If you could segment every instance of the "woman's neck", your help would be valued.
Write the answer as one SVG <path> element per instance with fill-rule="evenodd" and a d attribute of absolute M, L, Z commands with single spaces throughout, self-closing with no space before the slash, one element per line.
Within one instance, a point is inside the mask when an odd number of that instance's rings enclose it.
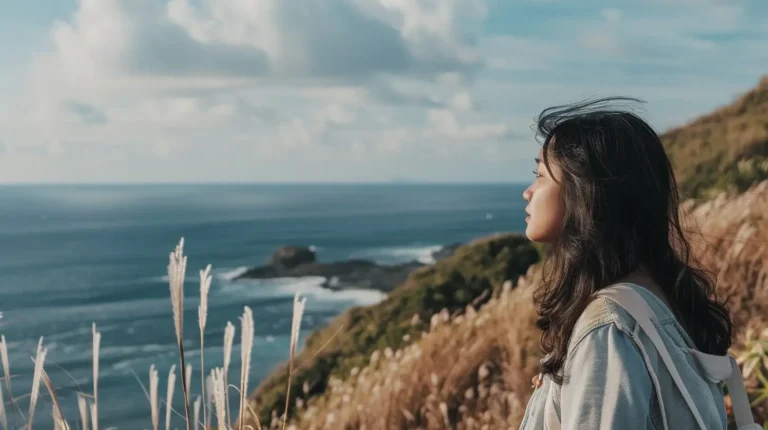
<path fill-rule="evenodd" d="M 674 309 L 671 305 L 663 290 L 648 272 L 642 267 L 619 279 L 618 282 L 625 282 L 638 285 L 648 290 L 660 299 L 668 308 L 674 312 Z"/>

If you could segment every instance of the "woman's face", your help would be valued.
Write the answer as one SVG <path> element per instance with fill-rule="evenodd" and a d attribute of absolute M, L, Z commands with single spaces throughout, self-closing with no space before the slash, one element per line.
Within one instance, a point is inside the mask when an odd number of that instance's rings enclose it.
<path fill-rule="evenodd" d="M 536 160 L 537 164 L 536 177 L 533 183 L 523 192 L 523 197 L 528 203 L 525 210 L 528 215 L 526 219 L 527 226 L 525 232 L 527 237 L 534 242 L 551 243 L 560 235 L 565 215 L 565 206 L 560 187 L 553 179 L 553 175 L 561 182 L 560 170 L 555 163 L 550 162 L 553 171 L 548 170 L 543 161 L 541 150 Z"/>

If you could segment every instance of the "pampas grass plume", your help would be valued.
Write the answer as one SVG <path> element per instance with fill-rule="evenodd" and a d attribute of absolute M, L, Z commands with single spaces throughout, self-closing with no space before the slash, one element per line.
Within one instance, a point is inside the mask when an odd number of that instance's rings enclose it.
<path fill-rule="evenodd" d="M 78 397 L 78 407 L 80 415 L 82 430 L 88 430 L 88 421 L 89 423 L 88 416 L 89 412 L 88 401 L 85 395 L 79 392 Z"/>
<path fill-rule="evenodd" d="M 204 335 L 207 318 L 207 301 L 212 279 L 211 272 L 211 266 L 209 263 L 204 270 L 200 270 L 200 303 L 198 309 L 200 336 L 200 351 L 201 373 L 201 386 L 202 398 L 207 400 L 206 393 L 207 385 L 205 380 L 206 374 L 204 363 Z M 211 406 L 209 400 L 203 406 L 203 428 L 208 429 L 208 422 L 206 410 L 210 410 Z"/>
<path fill-rule="evenodd" d="M 254 333 L 254 326 L 252 310 L 246 306 L 241 320 L 241 373 L 240 388 L 239 417 L 238 422 L 242 423 L 246 400 L 249 373 L 250 369 L 251 356 Z"/>
<path fill-rule="evenodd" d="M 292 377 L 293 364 L 295 355 L 296 348 L 298 341 L 301 322 L 305 308 L 306 298 L 299 299 L 299 294 L 297 293 L 294 298 L 293 316 L 292 325 L 290 347 L 289 370 L 288 380 L 286 394 L 285 410 L 283 416 L 283 429 L 285 429 L 287 418 L 288 407 L 290 403 L 290 389 Z"/>
<path fill-rule="evenodd" d="M 194 430 L 198 430 L 199 426 L 199 420 L 201 401 L 201 396 L 197 396 L 196 400 L 195 400 L 193 408 Z"/>
<path fill-rule="evenodd" d="M 98 430 L 99 426 L 98 417 L 98 386 L 99 364 L 101 333 L 96 330 L 96 324 L 92 323 L 92 345 L 93 379 L 93 401 L 91 405 L 92 424 L 93 430 Z"/>
<path fill-rule="evenodd" d="M 223 372 L 225 391 L 226 405 L 227 411 L 230 411 L 229 393 L 228 376 L 228 372 L 231 361 L 231 354 L 235 333 L 235 326 L 229 320 L 225 329 L 224 338 L 224 361 Z M 229 426 L 231 427 L 231 416 L 230 418 Z"/>
<path fill-rule="evenodd" d="M 226 412 L 225 391 L 223 369 L 219 368 L 215 368 L 212 370 L 213 394 L 216 411 L 218 426 L 218 430 L 226 430 Z"/>
<path fill-rule="evenodd" d="M 152 364 L 149 371 L 150 387 L 150 397 L 151 417 L 153 428 L 154 430 L 158 430 L 159 426 L 159 417 L 158 394 L 159 376 L 154 364 Z"/>
<path fill-rule="evenodd" d="M 166 406 L 166 430 L 170 430 L 170 423 L 172 407 L 172 402 L 174 391 L 176 377 L 175 372 L 176 365 L 175 364 L 171 366 L 169 373 L 167 385 Z"/>
<path fill-rule="evenodd" d="M 190 430 L 190 423 L 191 419 L 189 409 L 188 393 L 184 352 L 183 341 L 183 312 L 184 282 L 187 263 L 187 257 L 183 255 L 184 238 L 182 237 L 179 243 L 175 249 L 169 256 L 168 272 L 170 292 L 173 310 L 174 322 L 179 353 L 181 378 L 187 430 Z"/>

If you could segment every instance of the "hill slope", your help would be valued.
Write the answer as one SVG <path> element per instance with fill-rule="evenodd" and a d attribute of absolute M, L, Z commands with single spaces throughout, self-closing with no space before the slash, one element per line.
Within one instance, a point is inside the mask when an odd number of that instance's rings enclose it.
<path fill-rule="evenodd" d="M 532 389 L 530 380 L 538 371 L 540 333 L 535 326 L 536 315 L 531 295 L 540 281 L 541 265 L 531 267 L 525 276 L 520 278 L 515 288 L 509 289 L 477 311 L 442 321 L 420 339 L 392 353 L 382 355 L 370 365 L 330 381 L 330 391 L 302 405 L 302 412 L 294 423 L 298 429 L 377 429 L 382 428 L 442 430 L 501 429 L 518 428 Z M 695 209 L 689 216 L 689 225 L 696 224 L 701 233 L 694 237 L 697 257 L 718 276 L 718 292 L 729 297 L 739 342 L 748 327 L 764 327 L 768 322 L 768 220 L 768 180 L 735 198 L 721 197 Z M 754 410 L 757 415 L 765 414 L 765 401 Z"/>
<path fill-rule="evenodd" d="M 768 75 L 755 88 L 747 92 L 732 103 L 680 127 L 675 128 L 662 134 L 661 138 L 673 162 L 682 194 L 687 197 L 710 198 L 722 191 L 741 192 L 754 183 L 768 178 Z"/>

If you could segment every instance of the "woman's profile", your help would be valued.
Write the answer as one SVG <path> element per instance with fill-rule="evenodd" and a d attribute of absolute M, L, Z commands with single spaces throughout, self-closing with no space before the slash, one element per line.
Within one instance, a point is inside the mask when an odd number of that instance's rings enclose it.
<path fill-rule="evenodd" d="M 676 429 L 726 429 L 726 416 L 722 383 L 724 376 L 700 363 L 710 355 L 725 357 L 731 344 L 732 324 L 727 308 L 715 295 L 714 281 L 695 265 L 678 214 L 679 197 L 672 167 L 658 135 L 638 114 L 611 105 L 639 100 L 615 97 L 549 108 L 538 117 L 538 132 L 544 139 L 536 164 L 535 179 L 522 196 L 527 202 L 526 235 L 533 241 L 548 244 L 549 252 L 544 265 L 544 282 L 534 295 L 545 356 L 539 374 L 520 429 Z M 619 285 L 636 291 L 653 312 L 658 333 L 691 399 L 685 399 L 650 338 L 626 309 L 596 294 L 607 287 Z"/>

